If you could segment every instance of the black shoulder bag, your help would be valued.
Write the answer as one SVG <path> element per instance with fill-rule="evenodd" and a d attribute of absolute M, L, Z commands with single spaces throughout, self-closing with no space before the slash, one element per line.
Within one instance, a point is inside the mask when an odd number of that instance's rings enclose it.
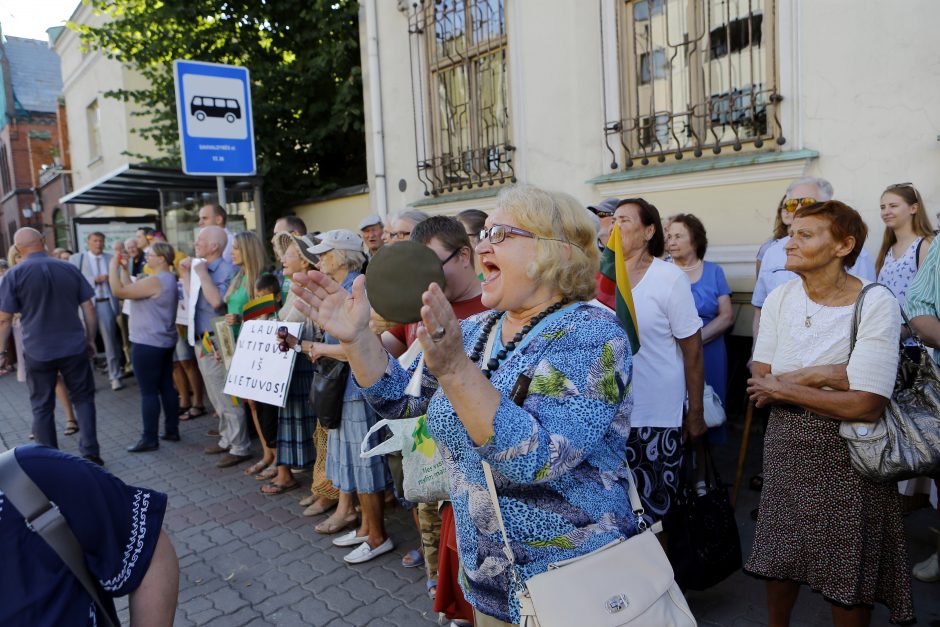
<path fill-rule="evenodd" d="M 344 395 L 350 369 L 348 363 L 328 357 L 321 357 L 315 362 L 314 369 L 313 382 L 311 386 L 310 399 L 320 425 L 326 429 L 337 429 L 340 425 Z"/>
<path fill-rule="evenodd" d="M 678 498 L 663 519 L 663 530 L 668 536 L 667 554 L 675 572 L 675 579 L 683 590 L 705 590 L 719 583 L 742 567 L 742 555 L 738 528 L 725 484 L 721 481 L 709 447 L 706 442 L 704 458 L 699 462 L 706 465 L 706 494 L 698 497 L 693 478 L 693 458 L 691 447 L 686 449 L 680 478 Z"/>

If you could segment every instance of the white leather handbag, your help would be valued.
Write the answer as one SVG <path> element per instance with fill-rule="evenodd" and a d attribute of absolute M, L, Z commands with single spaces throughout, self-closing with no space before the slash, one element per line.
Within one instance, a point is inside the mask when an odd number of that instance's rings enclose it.
<path fill-rule="evenodd" d="M 647 529 L 642 517 L 644 512 L 631 476 L 629 489 L 631 505 L 644 530 L 629 539 L 620 538 L 586 555 L 550 564 L 547 571 L 523 581 L 519 575 L 506 533 L 490 466 L 483 462 L 489 494 L 494 506 L 504 544 L 504 552 L 509 561 L 517 587 L 516 597 L 521 609 L 520 627 L 570 627 L 576 625 L 589 625 L 593 627 L 694 627 L 696 622 L 679 587 L 674 580 L 673 570 L 652 528 Z"/>

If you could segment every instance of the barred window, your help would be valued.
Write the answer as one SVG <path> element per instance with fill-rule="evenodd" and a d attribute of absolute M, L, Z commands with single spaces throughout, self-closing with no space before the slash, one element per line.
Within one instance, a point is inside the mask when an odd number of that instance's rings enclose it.
<path fill-rule="evenodd" d="M 621 119 L 606 122 L 607 145 L 615 156 L 613 167 L 617 167 L 617 154 L 624 167 L 671 159 L 720 153 L 729 146 L 733 151 L 760 149 L 769 141 L 781 146 L 785 141 L 779 120 L 779 104 L 782 99 L 777 90 L 775 40 L 773 36 L 775 0 L 623 0 L 618 17 L 618 51 L 622 72 L 620 79 Z"/>
<path fill-rule="evenodd" d="M 512 161 L 515 148 L 512 144 L 508 76 L 507 39 L 504 0 L 426 0 L 414 4 L 409 17 L 409 29 L 412 39 L 412 67 L 420 70 L 413 74 L 418 158 L 418 175 L 427 196 L 515 181 Z"/>

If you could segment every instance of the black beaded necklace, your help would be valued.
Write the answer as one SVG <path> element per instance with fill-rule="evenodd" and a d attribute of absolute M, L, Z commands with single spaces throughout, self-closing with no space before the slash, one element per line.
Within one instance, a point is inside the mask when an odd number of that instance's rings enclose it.
<path fill-rule="evenodd" d="M 557 311 L 570 301 L 566 297 L 547 308 L 534 317 L 507 343 L 505 347 L 497 352 L 497 356 L 489 359 L 483 372 L 486 377 L 490 378 L 492 373 L 499 367 L 500 361 L 505 360 L 509 353 L 513 351 L 526 334 L 547 316 Z M 487 341 L 494 326 L 503 316 L 499 315 L 492 318 L 485 324 L 479 337 L 470 355 L 470 359 L 475 363 L 479 363 Z"/>

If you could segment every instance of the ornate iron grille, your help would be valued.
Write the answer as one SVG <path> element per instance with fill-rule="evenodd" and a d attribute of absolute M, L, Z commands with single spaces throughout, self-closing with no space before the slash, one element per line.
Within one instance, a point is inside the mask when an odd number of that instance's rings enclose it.
<path fill-rule="evenodd" d="M 620 80 L 622 119 L 605 122 L 606 145 L 612 156 L 611 169 L 634 166 L 636 160 L 647 166 L 654 157 L 660 164 L 670 158 L 679 160 L 686 156 L 702 157 L 706 150 L 716 155 L 729 146 L 736 152 L 746 147 L 758 149 L 771 141 L 782 146 L 785 142 L 778 111 L 782 96 L 777 92 L 774 26 L 774 0 L 626 0 L 618 13 L 617 55 L 622 68 Z"/>
<path fill-rule="evenodd" d="M 418 176 L 427 196 L 516 181 L 512 160 L 515 148 L 512 144 L 508 76 L 507 42 L 504 0 L 418 0 L 409 7 L 409 24 Z"/>

